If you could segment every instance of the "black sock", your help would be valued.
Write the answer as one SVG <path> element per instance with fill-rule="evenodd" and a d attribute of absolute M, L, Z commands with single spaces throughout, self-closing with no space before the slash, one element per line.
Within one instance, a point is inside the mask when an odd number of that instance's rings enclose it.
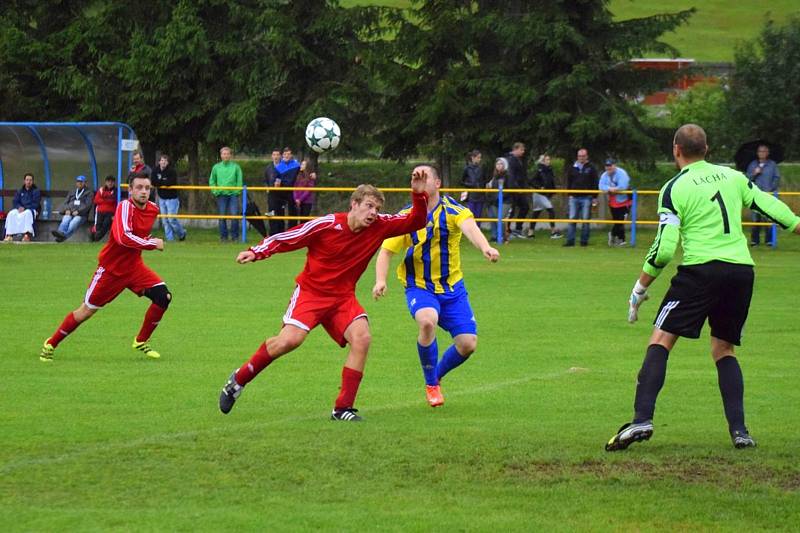
<path fill-rule="evenodd" d="M 719 359 L 716 363 L 718 374 L 719 387 L 722 397 L 725 415 L 729 425 L 730 432 L 737 431 L 746 431 L 744 419 L 743 394 L 744 392 L 743 377 L 739 363 L 735 356 L 731 355 Z"/>
<path fill-rule="evenodd" d="M 647 352 L 638 376 L 634 408 L 635 408 L 634 423 L 640 423 L 648 420 L 652 420 L 655 408 L 656 399 L 665 381 L 666 369 L 669 352 L 666 348 L 658 344 L 653 344 L 648 347 Z"/>

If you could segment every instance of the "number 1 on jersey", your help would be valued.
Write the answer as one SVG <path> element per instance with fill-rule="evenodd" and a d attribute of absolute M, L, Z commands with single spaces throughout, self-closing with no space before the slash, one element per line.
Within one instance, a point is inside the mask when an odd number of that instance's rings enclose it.
<path fill-rule="evenodd" d="M 718 192 L 710 199 L 713 202 L 718 201 L 720 208 L 722 216 L 723 222 L 723 234 L 730 234 L 730 226 L 728 216 L 724 202 L 720 191 L 716 191 Z"/>

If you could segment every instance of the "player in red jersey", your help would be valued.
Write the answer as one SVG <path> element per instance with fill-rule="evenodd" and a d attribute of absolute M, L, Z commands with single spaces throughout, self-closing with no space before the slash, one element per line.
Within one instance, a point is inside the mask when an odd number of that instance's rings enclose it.
<path fill-rule="evenodd" d="M 151 178 L 146 174 L 132 173 L 128 175 L 129 187 L 129 198 L 119 203 L 116 209 L 110 237 L 98 256 L 98 267 L 86 292 L 84 301 L 79 308 L 68 314 L 54 334 L 45 341 L 39 359 L 46 362 L 52 361 L 55 349 L 62 340 L 103 306 L 112 301 L 126 288 L 138 295 L 148 297 L 152 302 L 145 315 L 144 322 L 138 334 L 133 341 L 132 348 L 151 358 L 159 358 L 160 354 L 149 346 L 148 340 L 170 304 L 171 294 L 159 276 L 144 264 L 141 257 L 142 250 L 164 250 L 163 239 L 151 238 L 150 232 L 159 212 L 158 206 L 148 200 L 151 188 Z"/>
<path fill-rule="evenodd" d="M 267 339 L 247 362 L 231 374 L 220 395 L 219 406 L 223 413 L 229 413 L 246 384 L 277 358 L 299 347 L 313 328 L 320 324 L 340 346 L 351 345 L 342 373 L 342 385 L 331 415 L 332 420 L 361 421 L 353 406 L 363 372 L 371 339 L 366 313 L 355 297 L 356 283 L 385 238 L 405 234 L 423 228 L 427 219 L 426 166 L 414 168 L 411 179 L 413 207 L 409 213 L 401 215 L 378 214 L 384 202 L 384 195 L 372 185 L 360 185 L 351 196 L 350 211 L 325 215 L 283 232 L 265 238 L 261 243 L 238 255 L 237 261 L 243 264 L 267 258 L 275 254 L 304 248 L 308 249 L 305 267 L 296 279 L 297 284 L 283 319 L 283 326 L 278 335 Z"/>

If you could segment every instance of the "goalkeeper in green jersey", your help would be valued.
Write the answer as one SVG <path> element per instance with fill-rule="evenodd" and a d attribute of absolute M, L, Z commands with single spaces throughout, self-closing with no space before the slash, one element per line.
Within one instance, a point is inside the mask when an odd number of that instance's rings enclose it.
<path fill-rule="evenodd" d="M 679 337 L 698 338 L 706 318 L 711 329 L 711 354 L 717 366 L 719 385 L 731 437 L 735 448 L 754 447 L 755 443 L 747 431 L 744 418 L 742 373 L 734 352 L 734 346 L 740 345 L 741 333 L 748 314 L 754 280 L 753 263 L 741 223 L 742 208 L 747 207 L 795 233 L 800 233 L 800 218 L 778 199 L 758 189 L 741 173 L 733 169 L 708 163 L 704 159 L 707 150 L 706 135 L 702 127 L 688 123 L 677 130 L 673 143 L 673 155 L 680 172 L 662 187 L 659 197 L 659 222 L 658 231 L 630 297 L 628 321 L 637 321 L 639 306 L 648 298 L 647 289 L 672 258 L 680 240 L 684 251 L 684 261 L 673 278 L 654 321 L 655 325 L 637 381 L 633 421 L 623 426 L 606 444 L 606 451 L 622 450 L 634 442 L 650 439 L 653 432 L 653 416 L 657 397 L 665 379 L 668 355 Z"/>

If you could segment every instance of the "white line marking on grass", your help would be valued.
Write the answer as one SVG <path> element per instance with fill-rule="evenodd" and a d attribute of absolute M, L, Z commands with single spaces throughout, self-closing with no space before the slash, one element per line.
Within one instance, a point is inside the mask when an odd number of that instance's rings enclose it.
<path fill-rule="evenodd" d="M 232 427 L 229 423 L 208 428 L 186 431 L 161 433 L 137 439 L 113 442 L 97 443 L 93 445 L 82 445 L 81 449 L 47 457 L 24 459 L 7 463 L 0 468 L 0 473 L 5 475 L 24 467 L 51 464 L 67 461 L 100 452 L 136 448 L 148 445 L 165 443 L 171 441 L 218 433 L 236 432 L 247 429 L 257 429 L 284 425 L 288 423 L 319 420 L 328 423 L 325 417 L 317 413 L 309 416 L 291 417 L 274 420 L 256 420 L 250 419 Z M 484 384 L 469 389 L 447 393 L 449 397 L 467 396 L 517 386 L 533 381 L 544 381 L 572 375 L 566 371 L 543 374 L 535 374 L 521 378 Z M 388 405 L 369 407 L 367 412 L 383 412 L 423 405 L 422 400 L 415 400 Z"/>

